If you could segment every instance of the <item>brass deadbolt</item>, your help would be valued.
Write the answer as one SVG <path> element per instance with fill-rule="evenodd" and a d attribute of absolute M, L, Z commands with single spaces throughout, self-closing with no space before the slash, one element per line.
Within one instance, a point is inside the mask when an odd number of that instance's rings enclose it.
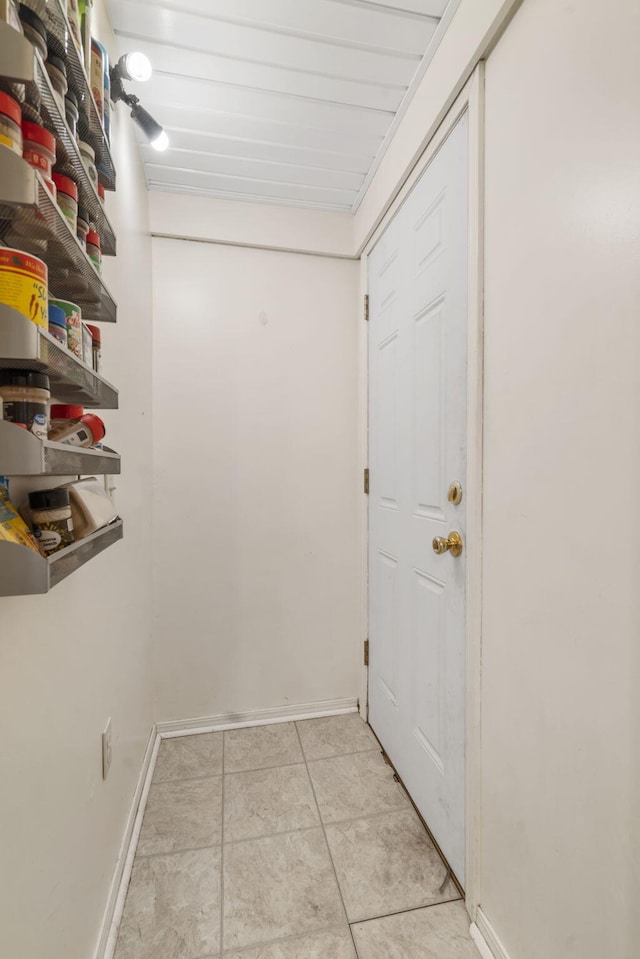
<path fill-rule="evenodd" d="M 456 531 L 452 531 L 448 538 L 442 537 L 434 537 L 432 544 L 433 550 L 438 555 L 442 555 L 449 551 L 453 557 L 459 557 L 463 550 L 463 542 L 460 533 Z"/>
<path fill-rule="evenodd" d="M 449 487 L 447 497 L 448 501 L 454 505 L 458 505 L 461 503 L 463 496 L 463 491 L 461 483 L 457 481 L 453 481 Z"/>

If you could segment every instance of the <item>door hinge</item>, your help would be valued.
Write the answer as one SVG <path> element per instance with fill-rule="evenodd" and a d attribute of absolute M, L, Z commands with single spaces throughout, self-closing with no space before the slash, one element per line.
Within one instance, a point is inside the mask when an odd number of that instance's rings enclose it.
<path fill-rule="evenodd" d="M 364 473 L 363 486 L 365 495 L 369 495 L 369 468 L 365 468 Z"/>
<path fill-rule="evenodd" d="M 364 294 L 364 319 L 367 323 L 369 320 L 369 294 Z"/>
<path fill-rule="evenodd" d="M 367 666 L 369 665 L 369 641 L 367 638 L 364 642 L 364 665 Z"/>

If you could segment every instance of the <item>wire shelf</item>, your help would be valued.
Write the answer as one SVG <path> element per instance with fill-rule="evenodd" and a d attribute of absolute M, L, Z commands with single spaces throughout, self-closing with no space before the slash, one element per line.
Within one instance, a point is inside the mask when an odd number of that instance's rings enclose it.
<path fill-rule="evenodd" d="M 5 420 L 0 420 L 0 475 L 6 476 L 77 475 L 119 475 L 121 468 L 120 455 L 107 448 L 101 449 L 90 449 L 39 439 L 24 428 Z"/>
<path fill-rule="evenodd" d="M 20 249 L 42 259 L 48 266 L 50 296 L 71 301 L 80 307 L 85 321 L 116 322 L 117 305 L 94 265 L 80 245 L 66 218 L 48 191 L 38 172 L 9 149 L 0 146 L 0 241 L 3 245 Z"/>
<path fill-rule="evenodd" d="M 87 408 L 118 409 L 118 391 L 106 380 L 80 360 L 46 331 L 19 313 L 4 304 L 0 304 L 0 369 L 22 369 L 43 372 L 49 376 L 52 395 L 58 402 L 81 405 Z"/>

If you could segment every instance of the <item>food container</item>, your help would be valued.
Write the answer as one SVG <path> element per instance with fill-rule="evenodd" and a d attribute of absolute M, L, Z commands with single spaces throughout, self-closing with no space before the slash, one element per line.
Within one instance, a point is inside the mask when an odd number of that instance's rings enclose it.
<path fill-rule="evenodd" d="M 34 491 L 29 494 L 29 504 L 31 511 L 32 527 L 37 541 L 43 553 L 49 555 L 62 549 L 74 542 L 74 533 L 69 493 L 68 489 L 62 488 L 48 490 Z"/>
<path fill-rule="evenodd" d="M 72 36 L 76 47 L 82 56 L 82 43 L 80 23 L 78 4 L 78 0 L 67 0 L 67 13 Z"/>
<path fill-rule="evenodd" d="M 103 422 L 96 414 L 86 413 L 78 418 L 64 420 L 62 425 L 53 425 L 49 433 L 49 440 L 73 446 L 88 448 L 93 446 L 100 442 L 105 435 L 105 427 Z"/>
<path fill-rule="evenodd" d="M 101 272 L 101 251 L 99 235 L 94 230 L 89 230 L 86 239 L 86 248 L 87 254 L 99 272 Z"/>
<path fill-rule="evenodd" d="M 18 102 L 6 93 L 0 91 L 0 144 L 8 147 L 20 156 L 22 156 L 23 148 L 23 141 L 21 125 L 22 117 L 22 113 L 21 108 Z"/>
<path fill-rule="evenodd" d="M 87 477 L 64 485 L 69 493 L 75 538 L 81 539 L 114 522 L 118 517 L 115 507 L 104 486 L 96 477 Z"/>
<path fill-rule="evenodd" d="M 20 250 L 0 247 L 0 302 L 9 306 L 46 330 L 48 326 L 48 273 L 46 264 L 41 260 Z"/>
<path fill-rule="evenodd" d="M 48 57 L 45 66 L 51 82 L 56 100 L 61 113 L 64 114 L 65 110 L 65 97 L 68 90 L 66 61 L 63 58 L 49 51 Z"/>
<path fill-rule="evenodd" d="M 47 34 L 45 25 L 43 21 L 44 14 L 40 17 L 24 3 L 20 3 L 19 8 L 19 16 L 22 24 L 24 35 L 40 53 L 44 60 L 47 56 Z"/>
<path fill-rule="evenodd" d="M 83 248 L 86 248 L 86 238 L 90 228 L 89 213 L 84 207 L 78 207 L 77 230 L 77 236 Z"/>
<path fill-rule="evenodd" d="M 54 305 L 62 309 L 66 317 L 67 339 L 67 347 L 81 360 L 83 359 L 82 340 L 82 323 L 80 307 L 69 301 L 53 299 L 49 302 Z"/>
<path fill-rule="evenodd" d="M 90 83 L 92 93 L 96 103 L 99 117 L 102 123 L 104 112 L 104 47 L 96 40 L 92 38 L 91 45 L 91 58 Z"/>
<path fill-rule="evenodd" d="M 56 158 L 56 143 L 55 138 L 50 132 L 40 125 L 23 120 L 22 124 L 23 144 L 23 158 L 31 165 L 40 171 L 46 179 L 51 180 L 52 168 Z"/>
<path fill-rule="evenodd" d="M 75 93 L 69 89 L 65 97 L 65 117 L 73 137 L 76 139 L 78 118 L 79 118 L 78 102 Z"/>
<path fill-rule="evenodd" d="M 53 303 L 49 303 L 48 314 L 48 332 L 66 348 L 68 344 L 67 336 L 66 317 L 64 310 Z"/>
<path fill-rule="evenodd" d="M 66 426 L 69 420 L 76 420 L 84 415 L 84 409 L 82 406 L 73 404 L 52 404 L 50 411 L 50 418 L 49 439 L 52 432 Z"/>
<path fill-rule="evenodd" d="M 102 183 L 98 182 L 97 190 L 99 199 L 104 207 L 105 201 L 105 189 Z"/>
<path fill-rule="evenodd" d="M 8 24 L 18 32 L 23 33 L 23 29 L 18 12 L 18 5 L 16 0 L 0 0 L 0 20 Z"/>
<path fill-rule="evenodd" d="M 83 362 L 92 369 L 92 344 L 93 340 L 91 332 L 88 328 L 87 324 L 82 323 L 82 334 L 83 356 Z"/>
<path fill-rule="evenodd" d="M 70 224 L 74 235 L 76 235 L 77 229 L 78 195 L 78 188 L 76 183 L 70 178 L 61 174 L 53 173 L 52 178 L 57 190 L 57 199 L 58 205 Z"/>
<path fill-rule="evenodd" d="M 48 416 L 48 405 L 50 398 L 50 381 L 46 374 L 34 371 L 5 369 L 0 371 L 0 396 L 2 403 L 2 419 L 24 427 L 40 439 L 47 439 L 49 423 Z"/>
<path fill-rule="evenodd" d="M 98 179 L 97 170 L 95 164 L 95 150 L 87 143 L 81 140 L 78 144 L 82 160 L 88 175 L 95 189 L 97 187 Z"/>
<path fill-rule="evenodd" d="M 92 338 L 92 369 L 99 374 L 101 365 L 101 331 L 99 327 L 91 324 L 87 324 L 87 328 L 91 332 Z"/>

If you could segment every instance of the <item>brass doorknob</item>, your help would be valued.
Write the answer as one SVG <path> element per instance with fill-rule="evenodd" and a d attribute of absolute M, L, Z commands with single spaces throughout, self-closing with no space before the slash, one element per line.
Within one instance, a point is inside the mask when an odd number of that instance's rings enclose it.
<path fill-rule="evenodd" d="M 436 554 L 441 555 L 449 551 L 452 556 L 456 557 L 460 556 L 463 550 L 463 543 L 462 538 L 459 532 L 455 531 L 450 533 L 448 538 L 442 537 L 435 537 L 432 543 L 433 549 Z"/>

